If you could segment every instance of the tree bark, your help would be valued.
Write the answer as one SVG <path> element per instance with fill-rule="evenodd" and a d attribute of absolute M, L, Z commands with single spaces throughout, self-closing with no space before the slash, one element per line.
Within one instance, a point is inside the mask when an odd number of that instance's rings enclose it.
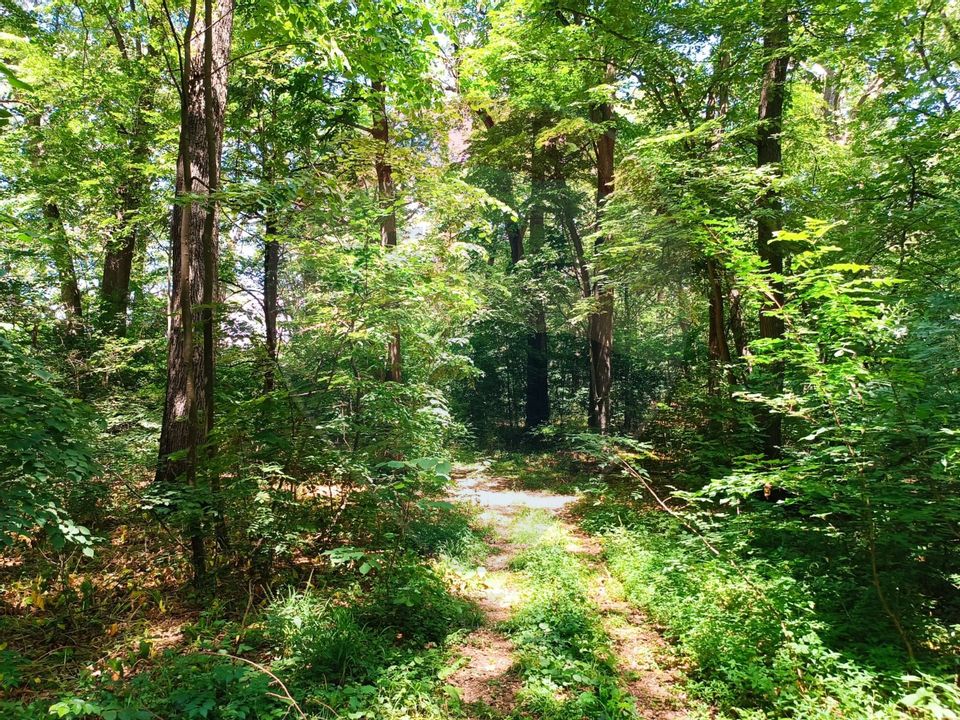
<path fill-rule="evenodd" d="M 592 293 L 596 302 L 596 309 L 588 318 L 588 334 L 590 346 L 591 372 L 591 406 L 588 418 L 591 427 L 605 434 L 610 430 L 611 414 L 612 359 L 614 295 L 612 291 L 602 279 L 595 278 Z M 592 112 L 592 121 L 603 126 L 602 132 L 595 144 L 597 159 L 597 224 L 600 231 L 606 200 L 614 189 L 614 155 L 616 130 L 613 124 L 613 109 L 611 101 L 597 105 Z M 594 244 L 598 250 L 606 238 L 600 233 Z M 608 67 L 607 76 L 609 82 L 613 76 L 613 69 Z"/>
<path fill-rule="evenodd" d="M 763 7 L 765 30 L 763 44 L 765 60 L 758 113 L 757 168 L 767 168 L 774 177 L 781 175 L 782 149 L 781 138 L 786 80 L 789 63 L 789 18 L 782 0 L 765 0 Z M 770 185 L 760 199 L 758 217 L 758 253 L 770 273 L 770 293 L 764 297 L 761 307 L 759 323 L 759 334 L 762 339 L 780 340 L 784 333 L 784 324 L 778 313 L 783 304 L 783 282 L 779 278 L 783 271 L 783 255 L 774 242 L 775 235 L 781 228 L 782 205 L 776 189 Z M 764 454 L 772 459 L 780 456 L 782 441 L 782 416 L 769 410 L 763 413 Z M 778 362 L 772 368 L 771 391 L 779 395 L 783 388 L 783 364 Z"/>
<path fill-rule="evenodd" d="M 197 485 L 197 449 L 205 444 L 213 422 L 213 300 L 215 296 L 216 248 L 218 239 L 217 200 L 212 195 L 217 191 L 227 88 L 227 73 L 233 21 L 233 0 L 205 1 L 203 29 L 194 35 L 197 2 L 193 1 L 185 34 L 181 96 L 180 141 L 176 183 L 177 201 L 172 211 L 171 234 L 172 259 L 171 318 L 168 346 L 167 386 L 156 476 L 157 483 L 186 483 Z M 199 513 L 188 530 L 196 582 L 201 583 L 206 575 L 206 557 Z M 201 343 L 195 343 L 196 306 L 200 305 Z"/>
<path fill-rule="evenodd" d="M 375 163 L 378 191 L 378 202 L 381 210 L 380 221 L 381 245 L 386 248 L 395 247 L 398 243 L 398 238 L 395 205 L 395 188 L 392 173 L 392 166 L 386 158 L 389 140 L 389 123 L 386 110 L 386 87 L 384 81 L 377 80 L 372 83 L 374 93 L 373 122 L 371 133 L 378 146 Z M 388 344 L 386 377 L 388 381 L 398 382 L 402 381 L 402 359 L 400 330 L 396 327 Z"/>

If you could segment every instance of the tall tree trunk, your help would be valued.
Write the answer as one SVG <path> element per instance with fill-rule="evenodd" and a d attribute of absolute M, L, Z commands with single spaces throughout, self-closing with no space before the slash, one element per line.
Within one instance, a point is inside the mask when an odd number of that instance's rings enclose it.
<path fill-rule="evenodd" d="M 280 250 L 274 218 L 272 212 L 267 215 L 265 226 L 264 261 L 264 311 L 265 337 L 267 356 L 267 365 L 264 375 L 264 390 L 267 394 L 275 389 L 275 374 L 278 357 L 278 339 L 277 328 L 278 306 L 278 281 Z"/>
<path fill-rule="evenodd" d="M 731 359 L 724 318 L 724 298 L 721 279 L 722 269 L 713 255 L 707 257 L 706 266 L 708 290 L 709 322 L 708 345 L 709 365 L 708 387 L 712 394 L 718 389 L 722 366 L 729 364 Z M 726 75 L 730 65 L 730 56 L 721 42 L 717 52 L 714 64 L 714 76 L 707 96 L 705 117 L 708 122 L 726 115 L 729 103 L 729 91 Z M 707 153 L 718 151 L 722 141 L 722 129 L 719 125 L 708 142 Z"/>
<path fill-rule="evenodd" d="M 167 386 L 156 479 L 160 483 L 185 482 L 196 486 L 198 449 L 206 442 L 213 420 L 213 300 L 215 296 L 216 248 L 218 239 L 217 200 L 210 196 L 218 190 L 219 162 L 226 104 L 227 74 L 233 19 L 233 0 L 221 0 L 213 7 L 213 0 L 204 2 L 203 30 L 195 34 L 196 4 L 194 0 L 185 33 L 180 126 L 180 141 L 176 185 L 177 201 L 173 208 L 171 227 L 172 264 L 171 319 L 168 341 L 168 367 Z M 196 582 L 203 583 L 206 573 L 206 551 L 199 513 L 188 529 Z M 203 342 L 195 342 L 195 305 L 202 306 L 199 315 Z M 206 201 L 193 198 L 206 195 Z"/>
<path fill-rule="evenodd" d="M 118 234 L 107 243 L 100 288 L 100 313 L 103 330 L 110 334 L 123 337 L 126 333 L 126 318 L 130 294 L 130 285 L 139 232 L 143 188 L 148 182 L 142 169 L 150 160 L 150 142 L 147 136 L 148 126 L 145 116 L 153 106 L 157 83 L 151 80 L 141 91 L 134 112 L 131 134 L 128 176 L 119 189 Z M 118 25 L 111 17 L 110 21 L 126 66 L 135 71 Z M 156 53 L 148 44 L 146 57 L 151 57 Z"/>
<path fill-rule="evenodd" d="M 560 197 L 561 203 L 560 214 L 562 223 L 573 249 L 574 271 L 580 289 L 581 297 L 586 300 L 592 297 L 593 287 L 582 238 L 575 220 L 576 209 L 563 186 Z M 595 385 L 594 356 L 590 339 L 592 316 L 588 317 L 587 330 L 587 350 L 588 370 L 587 374 L 588 386 L 588 426 L 597 427 L 596 411 L 597 407 Z M 558 182 L 563 182 L 558 173 Z"/>
<path fill-rule="evenodd" d="M 596 309 L 588 318 L 588 334 L 590 345 L 591 371 L 591 407 L 588 417 L 591 427 L 605 434 L 610 430 L 611 411 L 613 319 L 614 301 L 613 292 L 602 279 L 595 279 L 593 293 L 596 303 Z M 606 200 L 614 189 L 614 155 L 616 131 L 613 125 L 613 109 L 611 101 L 600 104 L 593 109 L 592 118 L 594 122 L 603 126 L 603 131 L 595 144 L 597 159 L 597 224 L 600 231 Z M 605 239 L 602 233 L 597 236 L 595 246 L 598 250 Z M 607 76 L 608 83 L 613 80 L 613 69 L 608 67 Z"/>
<path fill-rule="evenodd" d="M 765 61 L 758 114 L 758 168 L 766 168 L 774 176 L 781 175 L 782 147 L 781 138 L 786 80 L 789 62 L 789 22 L 787 10 L 782 0 L 764 0 L 763 9 L 765 28 L 763 42 Z M 777 191 L 770 185 L 760 199 L 758 217 L 758 251 L 771 276 L 771 293 L 764 297 L 760 310 L 759 333 L 761 338 L 777 340 L 784 336 L 784 322 L 777 314 L 783 304 L 783 283 L 779 278 L 783 271 L 783 255 L 774 242 L 775 235 L 781 228 L 782 205 Z M 769 459 L 779 457 L 782 444 L 782 415 L 768 410 L 763 414 L 764 452 Z M 779 362 L 772 367 L 772 380 L 770 390 L 779 395 L 783 387 L 783 364 Z"/>
<path fill-rule="evenodd" d="M 203 331 L 203 355 L 206 404 L 205 409 L 205 454 L 207 459 L 211 459 L 217 450 L 209 440 L 215 421 L 214 393 L 217 344 L 216 339 L 216 303 L 220 302 L 218 263 L 219 259 L 218 194 L 220 190 L 220 156 L 225 123 L 225 112 L 227 93 L 226 67 L 228 63 L 232 34 L 233 0 L 230 0 L 230 33 L 222 50 L 222 59 L 215 50 L 215 27 L 225 19 L 222 15 L 214 17 L 214 0 L 204 0 L 204 13 L 203 97 L 205 144 L 213 149 L 208 166 L 207 193 L 209 197 L 204 220 L 202 243 L 204 267 L 201 319 Z M 225 549 L 229 547 L 220 474 L 214 468 L 210 475 L 210 487 L 213 501 L 215 538 L 219 547 Z M 221 69 L 224 74 L 221 80 L 214 74 Z"/>
<path fill-rule="evenodd" d="M 384 81 L 378 79 L 371 84 L 374 94 L 373 121 L 371 133 L 378 146 L 375 162 L 378 190 L 378 200 L 381 211 L 380 222 L 381 246 L 389 248 L 395 247 L 398 243 L 395 203 L 395 188 L 392 173 L 392 166 L 387 159 L 389 136 L 389 123 L 386 110 L 386 87 Z M 396 328 L 388 345 L 386 378 L 390 381 L 399 382 L 402 378 L 402 359 L 400 330 Z"/>

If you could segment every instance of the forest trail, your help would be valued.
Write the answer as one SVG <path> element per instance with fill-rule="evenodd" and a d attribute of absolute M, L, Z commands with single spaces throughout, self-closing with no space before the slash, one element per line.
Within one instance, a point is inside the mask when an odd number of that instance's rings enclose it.
<path fill-rule="evenodd" d="M 600 541 L 582 531 L 569 511 L 581 496 L 538 490 L 515 489 L 515 481 L 493 475 L 484 461 L 454 469 L 456 486 L 451 499 L 480 506 L 479 521 L 490 530 L 487 541 L 491 551 L 479 573 L 482 578 L 474 598 L 484 615 L 484 624 L 462 643 L 459 669 L 447 678 L 447 682 L 457 689 L 464 704 L 480 711 L 479 717 L 488 717 L 491 710 L 498 716 L 507 716 L 517 709 L 524 682 L 516 645 L 511 639 L 508 626 L 518 609 L 535 600 L 541 590 L 513 566 L 514 559 L 540 540 L 524 542 L 517 538 L 516 526 L 523 516 L 544 514 L 562 539 L 565 560 L 586 578 L 586 600 L 606 637 L 615 684 L 635 702 L 636 716 L 645 720 L 677 720 L 688 717 L 677 671 L 662 663 L 668 654 L 665 641 L 635 608 L 625 601 L 620 583 L 611 575 L 603 560 Z"/>

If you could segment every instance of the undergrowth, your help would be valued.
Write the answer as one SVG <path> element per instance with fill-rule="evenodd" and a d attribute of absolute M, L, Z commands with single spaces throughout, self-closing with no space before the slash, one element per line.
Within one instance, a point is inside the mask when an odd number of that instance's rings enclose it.
<path fill-rule="evenodd" d="M 365 565 L 360 557 L 303 585 L 278 590 L 262 608 L 242 618 L 228 619 L 221 607 L 211 608 L 181 630 L 184 644 L 153 655 L 147 645 L 117 660 L 105 672 L 87 673 L 56 700 L 39 699 L 28 704 L 0 701 L 0 717 L 23 720 L 57 717 L 78 720 L 145 720 L 153 718 L 192 720 L 267 720 L 285 718 L 373 720 L 437 720 L 460 716 L 460 700 L 443 680 L 455 668 L 452 647 L 480 621 L 476 607 L 457 595 L 450 583 L 455 568 L 470 566 L 485 553 L 485 544 L 462 512 L 444 506 L 441 511 L 410 524 L 399 549 Z"/>
<path fill-rule="evenodd" d="M 618 506 L 615 516 L 604 515 L 602 506 L 588 515 L 586 523 L 592 530 L 605 532 L 605 555 L 612 572 L 622 582 L 629 599 L 660 626 L 690 664 L 688 693 L 714 706 L 729 718 L 800 718 L 807 720 L 846 718 L 960 717 L 960 693 L 946 669 L 932 664 L 905 674 L 902 663 L 883 664 L 883 659 L 897 653 L 876 640 L 870 660 L 827 642 L 835 630 L 827 625 L 809 585 L 794 578 L 785 568 L 745 557 L 718 557 L 663 512 L 629 512 Z"/>
<path fill-rule="evenodd" d="M 507 629 L 517 648 L 519 667 L 524 685 L 519 695 L 522 717 L 534 716 L 543 720 L 618 719 L 636 718 L 633 699 L 620 689 L 613 655 L 599 616 L 588 595 L 589 574 L 581 562 L 565 549 L 569 541 L 555 520 L 545 513 L 535 511 L 521 515 L 513 531 L 513 542 L 528 548 L 512 561 L 512 567 L 519 572 L 531 589 L 530 598 L 507 624 Z"/>

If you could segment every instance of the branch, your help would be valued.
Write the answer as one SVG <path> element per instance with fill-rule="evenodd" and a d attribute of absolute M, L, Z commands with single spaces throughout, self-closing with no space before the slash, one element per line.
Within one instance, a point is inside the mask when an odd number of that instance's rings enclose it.
<path fill-rule="evenodd" d="M 297 702 L 292 696 L 286 686 L 277 676 L 264 666 L 254 661 L 224 652 L 201 651 L 202 654 L 219 657 L 225 657 L 248 664 L 269 677 L 280 687 L 284 694 L 283 696 L 275 695 L 281 699 L 286 700 L 297 713 L 302 720 L 309 720 L 309 718 Z M 313 699 L 319 704 L 334 713 L 337 718 L 339 715 L 334 709 L 318 700 Z"/>

